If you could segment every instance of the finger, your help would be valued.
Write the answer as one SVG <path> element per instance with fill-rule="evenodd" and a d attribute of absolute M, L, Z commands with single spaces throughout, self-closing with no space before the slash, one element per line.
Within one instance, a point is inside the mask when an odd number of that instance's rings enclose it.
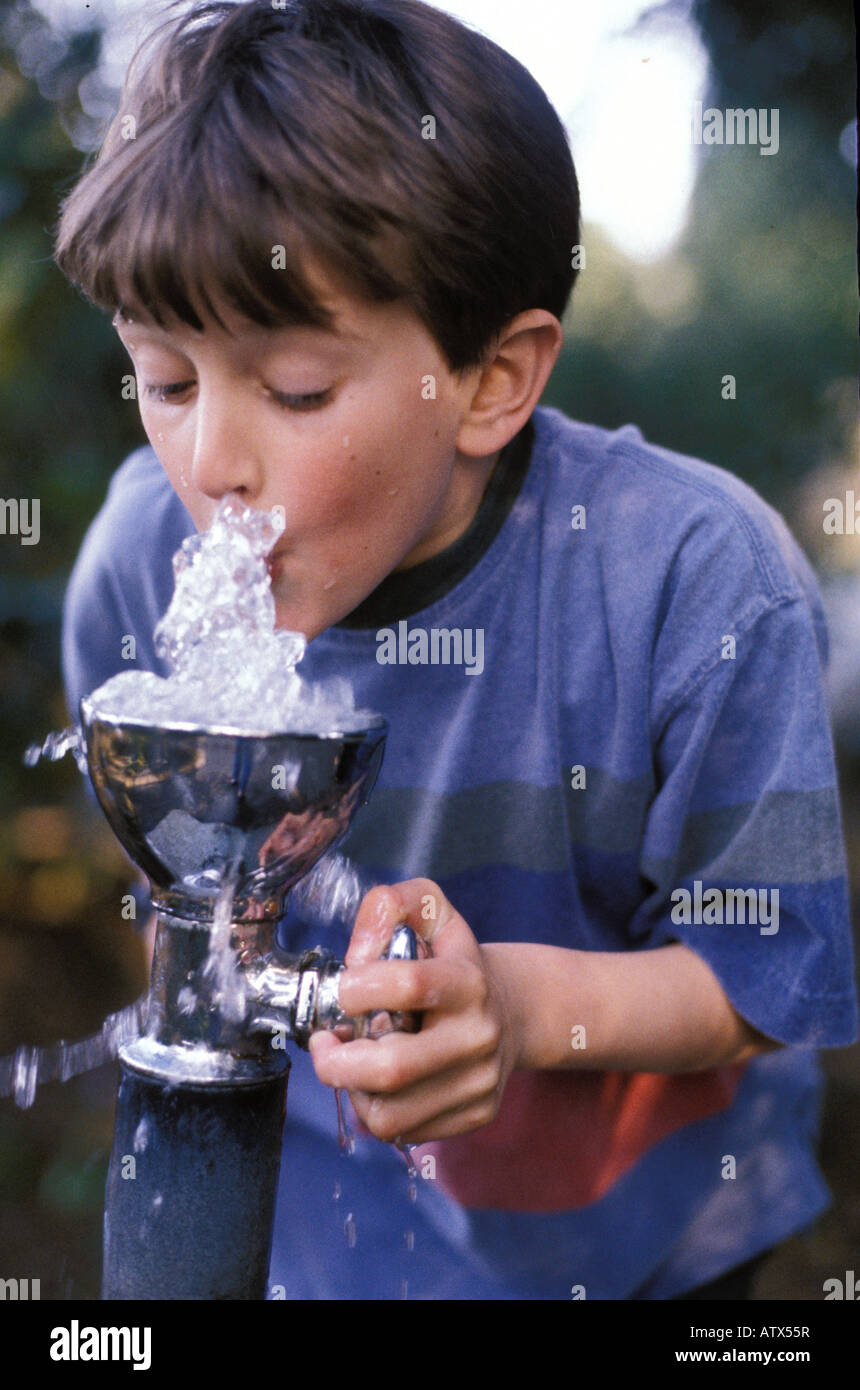
<path fill-rule="evenodd" d="M 419 1034 L 393 1033 L 377 1040 L 359 1039 L 344 1045 L 327 1048 L 324 1053 L 314 1052 L 314 1063 L 319 1079 L 325 1084 L 339 1088 L 388 1095 L 397 1093 L 453 1068 L 475 1065 L 496 1056 L 499 1041 L 498 1026 L 490 1020 L 457 1020 L 445 1018 Z"/>
<path fill-rule="evenodd" d="M 473 1004 L 483 1004 L 487 990 L 485 977 L 477 966 L 466 960 L 429 959 L 415 962 L 381 961 L 347 968 L 339 979 L 338 998 L 340 1007 L 351 1017 L 377 1010 L 385 1009 L 389 1011 L 458 1012 Z"/>
<path fill-rule="evenodd" d="M 406 1145 L 418 1145 L 445 1139 L 472 1132 L 489 1124 L 494 1120 L 499 1108 L 492 1099 L 485 1099 L 465 1108 L 447 1112 L 416 1128 L 398 1135 L 396 1141 Z"/>
<path fill-rule="evenodd" d="M 420 1135 L 425 1139 L 461 1132 L 487 1123 L 498 1113 L 500 1070 L 489 1061 L 483 1065 L 456 1068 L 444 1075 L 431 1078 L 394 1098 L 361 1091 L 349 1091 L 352 1104 L 363 1125 L 376 1137 L 386 1142 L 418 1142 L 415 1136 Z"/>
<path fill-rule="evenodd" d="M 347 966 L 378 959 L 388 947 L 395 928 L 403 922 L 407 922 L 419 936 L 432 943 L 439 929 L 457 914 L 437 885 L 428 879 L 412 879 L 393 885 L 376 887 L 365 896 L 357 914 L 346 959 Z"/>
<path fill-rule="evenodd" d="M 357 914 L 345 960 L 348 967 L 379 959 L 387 948 L 396 927 L 402 919 L 400 898 L 395 887 L 380 886 L 370 890 L 363 899 Z"/>
<path fill-rule="evenodd" d="M 344 1045 L 330 1030 L 321 1030 L 312 1034 L 309 1040 L 308 1049 L 315 1065 L 333 1051 L 340 1048 Z"/>

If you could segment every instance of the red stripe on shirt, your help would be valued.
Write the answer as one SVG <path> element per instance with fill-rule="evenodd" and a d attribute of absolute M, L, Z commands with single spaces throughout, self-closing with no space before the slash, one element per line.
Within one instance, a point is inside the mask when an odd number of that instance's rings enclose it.
<path fill-rule="evenodd" d="M 584 1206 L 601 1198 L 647 1150 L 678 1129 L 729 1108 L 746 1065 L 742 1063 L 702 1072 L 679 1075 L 636 1073 L 580 1073 L 545 1071 L 522 1071 L 511 1074 L 496 1120 L 473 1133 L 422 1146 L 414 1152 L 418 1164 L 428 1153 L 436 1159 L 435 1176 L 443 1190 L 465 1207 L 531 1211 L 560 1210 Z"/>

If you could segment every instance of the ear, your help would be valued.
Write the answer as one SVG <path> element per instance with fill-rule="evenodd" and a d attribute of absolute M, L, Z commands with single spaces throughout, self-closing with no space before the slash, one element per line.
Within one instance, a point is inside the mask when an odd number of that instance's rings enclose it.
<path fill-rule="evenodd" d="M 504 327 L 481 368 L 476 368 L 477 379 L 472 389 L 472 396 L 463 415 L 457 439 L 457 449 L 468 457 L 484 457 L 501 449 L 516 435 L 528 419 L 539 400 L 562 347 L 563 333 L 559 320 L 547 311 L 533 308 L 520 314 Z"/>

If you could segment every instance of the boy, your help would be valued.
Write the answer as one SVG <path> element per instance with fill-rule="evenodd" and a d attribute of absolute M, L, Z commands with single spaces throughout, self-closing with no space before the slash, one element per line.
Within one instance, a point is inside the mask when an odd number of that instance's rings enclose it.
<path fill-rule="evenodd" d="M 270 1284 L 288 1297 L 396 1297 L 499 1298 L 742 1296 L 749 1280 L 734 1272 L 816 1217 L 828 1199 L 812 1153 L 819 1080 L 811 1046 L 848 1044 L 856 1034 L 847 892 L 832 751 L 821 686 L 823 623 L 812 574 L 779 518 L 745 486 L 715 468 L 650 447 L 632 427 L 609 434 L 536 407 L 558 354 L 580 224 L 576 178 L 560 122 L 529 74 L 493 44 L 416 0 L 212 3 L 167 24 L 133 67 L 101 156 L 67 200 L 58 234 L 58 263 L 113 319 L 135 365 L 142 420 L 151 444 L 122 465 L 70 582 L 64 647 L 70 704 L 122 666 L 122 636 L 135 635 L 139 665 L 160 670 L 150 635 L 171 594 L 170 555 L 230 491 L 257 508 L 283 507 L 287 525 L 269 564 L 279 623 L 309 636 L 303 676 L 350 675 L 357 704 L 384 712 L 391 728 L 380 782 L 345 843 L 347 854 L 381 885 L 364 898 L 350 940 L 291 907 L 282 943 L 349 950 L 340 1003 L 349 1011 L 420 1009 L 422 1032 L 348 1043 L 320 1035 L 292 1074 Z M 349 1165 L 338 1162 L 333 1105 L 320 1082 L 348 1090 L 367 1137 Z M 433 945 L 430 961 L 374 964 L 397 921 L 406 920 Z M 401 1157 L 382 1140 L 418 1144 L 419 1202 L 409 1204 Z"/>

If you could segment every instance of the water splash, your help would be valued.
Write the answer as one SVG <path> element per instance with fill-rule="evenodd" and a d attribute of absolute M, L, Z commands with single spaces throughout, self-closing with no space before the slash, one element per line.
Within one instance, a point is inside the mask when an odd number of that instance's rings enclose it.
<path fill-rule="evenodd" d="M 82 732 L 79 726 L 75 725 L 62 730 L 49 733 L 42 743 L 34 743 L 28 746 L 23 756 L 24 765 L 31 768 L 36 766 L 40 760 L 59 761 L 69 753 L 73 755 L 79 770 L 85 773 L 87 769 L 86 756 Z"/>
<path fill-rule="evenodd" d="M 189 1015 L 193 1013 L 197 1005 L 198 1000 L 198 996 L 190 986 L 186 985 L 179 990 L 177 997 L 177 1007 L 179 1012 L 184 1015 Z"/>
<path fill-rule="evenodd" d="M 33 1104 L 38 1086 L 50 1082 L 67 1080 L 95 1069 L 116 1057 L 120 1048 L 141 1035 L 146 1024 L 148 1000 L 144 995 L 133 1004 L 107 1018 L 98 1034 L 77 1042 L 70 1043 L 62 1041 L 47 1047 L 21 1046 L 12 1054 L 0 1060 L 0 1097 L 13 1097 L 19 1108 L 28 1108 Z"/>
<path fill-rule="evenodd" d="M 90 697 L 95 710 L 106 716 L 141 720 L 158 725 L 180 724 L 238 729 L 250 733 L 282 730 L 313 733 L 359 728 L 367 722 L 368 712 L 356 711 L 349 682 L 340 677 L 309 685 L 294 670 L 308 645 L 303 634 L 275 628 L 276 611 L 267 556 L 285 527 L 280 512 L 261 512 L 242 506 L 233 494 L 222 499 L 209 530 L 186 539 L 174 558 L 175 589 L 171 604 L 155 630 L 155 647 L 172 672 L 166 680 L 150 672 L 125 671 L 109 680 Z"/>
<path fill-rule="evenodd" d="M 298 907 L 314 915 L 322 926 L 331 926 L 337 923 L 352 925 L 363 897 L 373 885 L 373 880 L 357 869 L 345 856 L 330 850 L 291 891 L 292 902 Z"/>
<path fill-rule="evenodd" d="M 203 977 L 211 982 L 215 990 L 212 1003 L 226 1020 L 240 1024 L 246 1015 L 246 979 L 240 968 L 236 951 L 232 943 L 232 912 L 237 875 L 234 868 L 227 872 L 214 907 L 208 954 L 203 966 Z"/>

